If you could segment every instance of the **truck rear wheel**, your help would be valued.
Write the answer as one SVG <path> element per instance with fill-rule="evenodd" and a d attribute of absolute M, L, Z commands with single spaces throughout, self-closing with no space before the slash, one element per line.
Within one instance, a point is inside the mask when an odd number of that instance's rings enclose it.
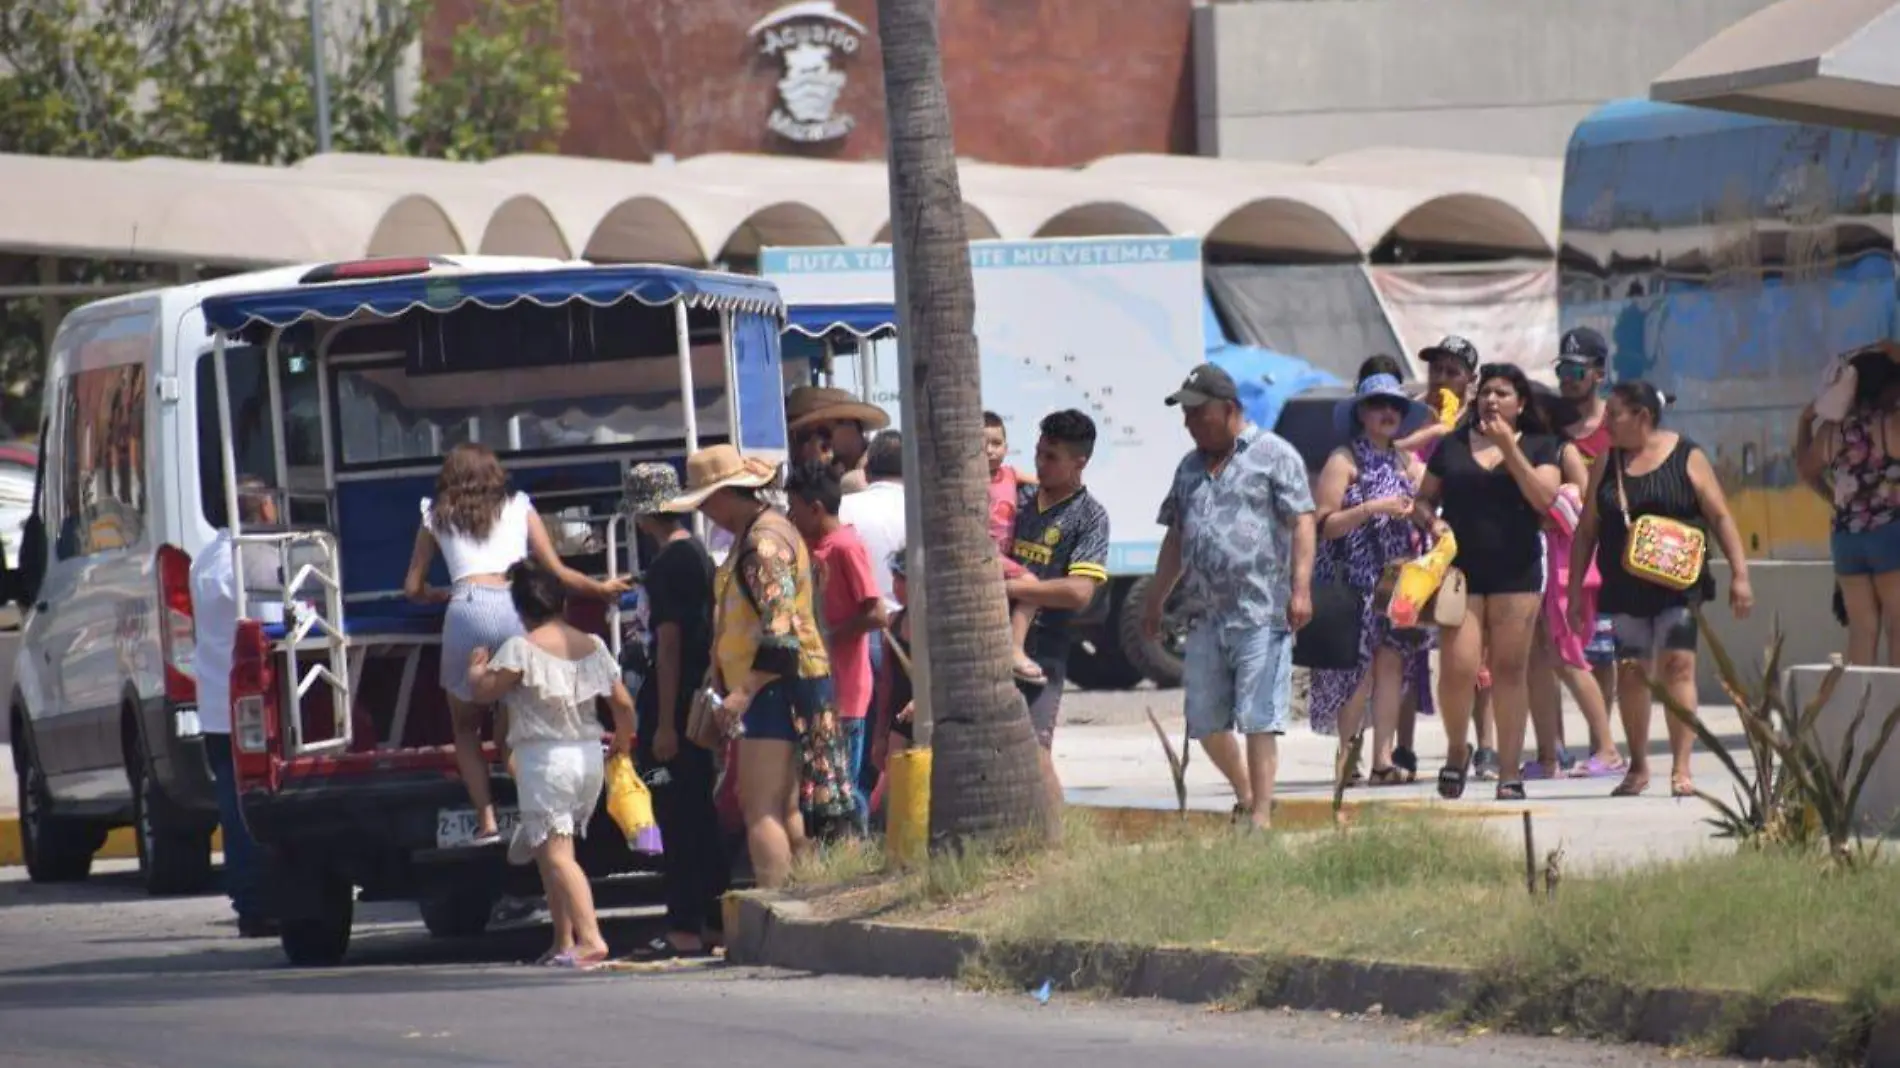
<path fill-rule="evenodd" d="M 418 903 L 424 924 L 431 936 L 438 938 L 464 938 L 477 936 L 486 932 L 497 896 L 482 888 L 457 887 L 430 894 Z"/>
<path fill-rule="evenodd" d="M 310 873 L 319 882 L 307 890 L 306 908 L 282 920 L 280 942 L 288 962 L 297 967 L 331 967 L 341 963 L 347 951 L 353 922 L 354 889 L 349 881 L 332 872 Z"/>
<path fill-rule="evenodd" d="M 1110 630 L 1117 640 L 1121 656 L 1142 676 L 1160 688 L 1172 688 L 1180 685 L 1184 670 L 1183 659 L 1186 630 L 1175 610 L 1165 614 L 1161 633 L 1152 640 L 1143 635 L 1141 621 L 1142 607 L 1153 581 L 1151 577 L 1145 576 L 1135 580 L 1119 591 L 1110 617 Z M 1171 597 L 1169 607 L 1174 609 L 1175 601 Z"/>
<path fill-rule="evenodd" d="M 1101 691 L 1130 689 L 1138 685 L 1145 676 L 1121 654 L 1117 639 L 1099 633 L 1073 641 L 1068 662 L 1068 680 L 1087 690 Z"/>

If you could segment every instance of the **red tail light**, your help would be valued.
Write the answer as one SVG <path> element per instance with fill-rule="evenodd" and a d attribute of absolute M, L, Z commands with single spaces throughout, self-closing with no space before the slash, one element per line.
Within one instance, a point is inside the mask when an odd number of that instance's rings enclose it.
<path fill-rule="evenodd" d="M 194 664 L 195 646 L 195 625 L 190 589 L 190 556 L 173 545 L 162 545 L 156 553 L 161 618 L 159 630 L 163 663 L 165 695 L 174 704 L 195 703 L 197 696 Z"/>
<path fill-rule="evenodd" d="M 230 688 L 232 704 L 232 742 L 237 772 L 241 782 L 263 781 L 268 784 L 274 777 L 270 757 L 277 741 L 277 696 L 272 648 L 261 621 L 253 619 L 239 619 L 235 633 Z"/>

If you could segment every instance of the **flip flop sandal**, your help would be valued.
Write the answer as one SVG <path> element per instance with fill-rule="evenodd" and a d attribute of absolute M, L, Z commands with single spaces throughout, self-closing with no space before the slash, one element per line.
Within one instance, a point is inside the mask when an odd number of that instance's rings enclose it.
<path fill-rule="evenodd" d="M 1678 799 L 1685 798 L 1692 798 L 1697 796 L 1696 788 L 1692 780 L 1684 779 L 1674 779 L 1671 783 L 1671 796 Z"/>
<path fill-rule="evenodd" d="M 1017 680 L 1032 684 L 1045 684 L 1048 676 L 1038 667 L 1019 664 L 1013 666 L 1012 671 L 1013 675 Z"/>
<path fill-rule="evenodd" d="M 699 951 L 681 950 L 663 937 L 655 937 L 622 959 L 634 963 L 655 963 L 665 961 L 696 958 L 710 956 L 710 951 L 702 947 Z"/>
<path fill-rule="evenodd" d="M 1523 801 L 1527 798 L 1525 784 L 1519 780 L 1512 782 L 1501 782 L 1496 788 L 1495 799 L 1499 801 Z"/>
<path fill-rule="evenodd" d="M 1371 787 L 1382 787 L 1402 785 L 1408 781 L 1404 772 L 1395 763 L 1394 765 L 1383 768 L 1373 768 L 1367 781 Z"/>
<path fill-rule="evenodd" d="M 1641 796 L 1648 790 L 1650 784 L 1647 776 L 1638 777 L 1628 773 L 1609 795 L 1614 798 Z"/>
<path fill-rule="evenodd" d="M 608 955 L 604 952 L 582 955 L 573 950 L 567 950 L 550 958 L 540 965 L 545 968 L 586 971 L 595 969 L 606 963 Z"/>
<path fill-rule="evenodd" d="M 478 835 L 465 843 L 464 848 L 473 849 L 490 847 L 501 844 L 503 840 L 500 833 L 498 831 Z"/>

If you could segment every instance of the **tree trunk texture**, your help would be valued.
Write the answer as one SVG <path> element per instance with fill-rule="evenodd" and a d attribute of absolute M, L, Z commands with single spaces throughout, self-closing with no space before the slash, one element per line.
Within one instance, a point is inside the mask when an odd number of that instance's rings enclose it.
<path fill-rule="evenodd" d="M 978 343 L 973 326 L 975 301 L 949 108 L 941 66 L 937 0 L 878 0 L 888 118 L 892 234 L 904 319 L 899 343 L 915 393 L 905 434 L 916 435 L 917 470 L 906 472 L 907 492 L 921 495 L 918 567 L 925 586 L 925 641 L 928 652 L 928 709 L 933 765 L 931 781 L 931 837 L 934 848 L 955 848 L 969 840 L 1045 829 L 1037 745 L 1023 699 L 1012 680 L 1007 608 L 995 549 L 987 534 L 987 466 L 982 453 L 982 399 Z"/>

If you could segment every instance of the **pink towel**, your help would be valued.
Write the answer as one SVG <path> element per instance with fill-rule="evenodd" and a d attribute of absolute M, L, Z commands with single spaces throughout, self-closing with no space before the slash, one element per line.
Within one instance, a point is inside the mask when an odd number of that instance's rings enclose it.
<path fill-rule="evenodd" d="M 1593 630 L 1580 635 L 1572 631 L 1568 619 L 1568 588 L 1571 552 L 1576 528 L 1582 512 L 1580 492 L 1573 486 L 1563 485 L 1547 514 L 1552 523 L 1546 526 L 1547 552 L 1547 575 L 1543 612 L 1546 628 L 1560 658 L 1571 667 L 1586 669 L 1589 665 L 1584 649 L 1593 635 Z M 1593 629 L 1596 616 L 1597 594 L 1601 586 L 1601 577 L 1592 560 L 1582 586 L 1583 616 Z"/>

